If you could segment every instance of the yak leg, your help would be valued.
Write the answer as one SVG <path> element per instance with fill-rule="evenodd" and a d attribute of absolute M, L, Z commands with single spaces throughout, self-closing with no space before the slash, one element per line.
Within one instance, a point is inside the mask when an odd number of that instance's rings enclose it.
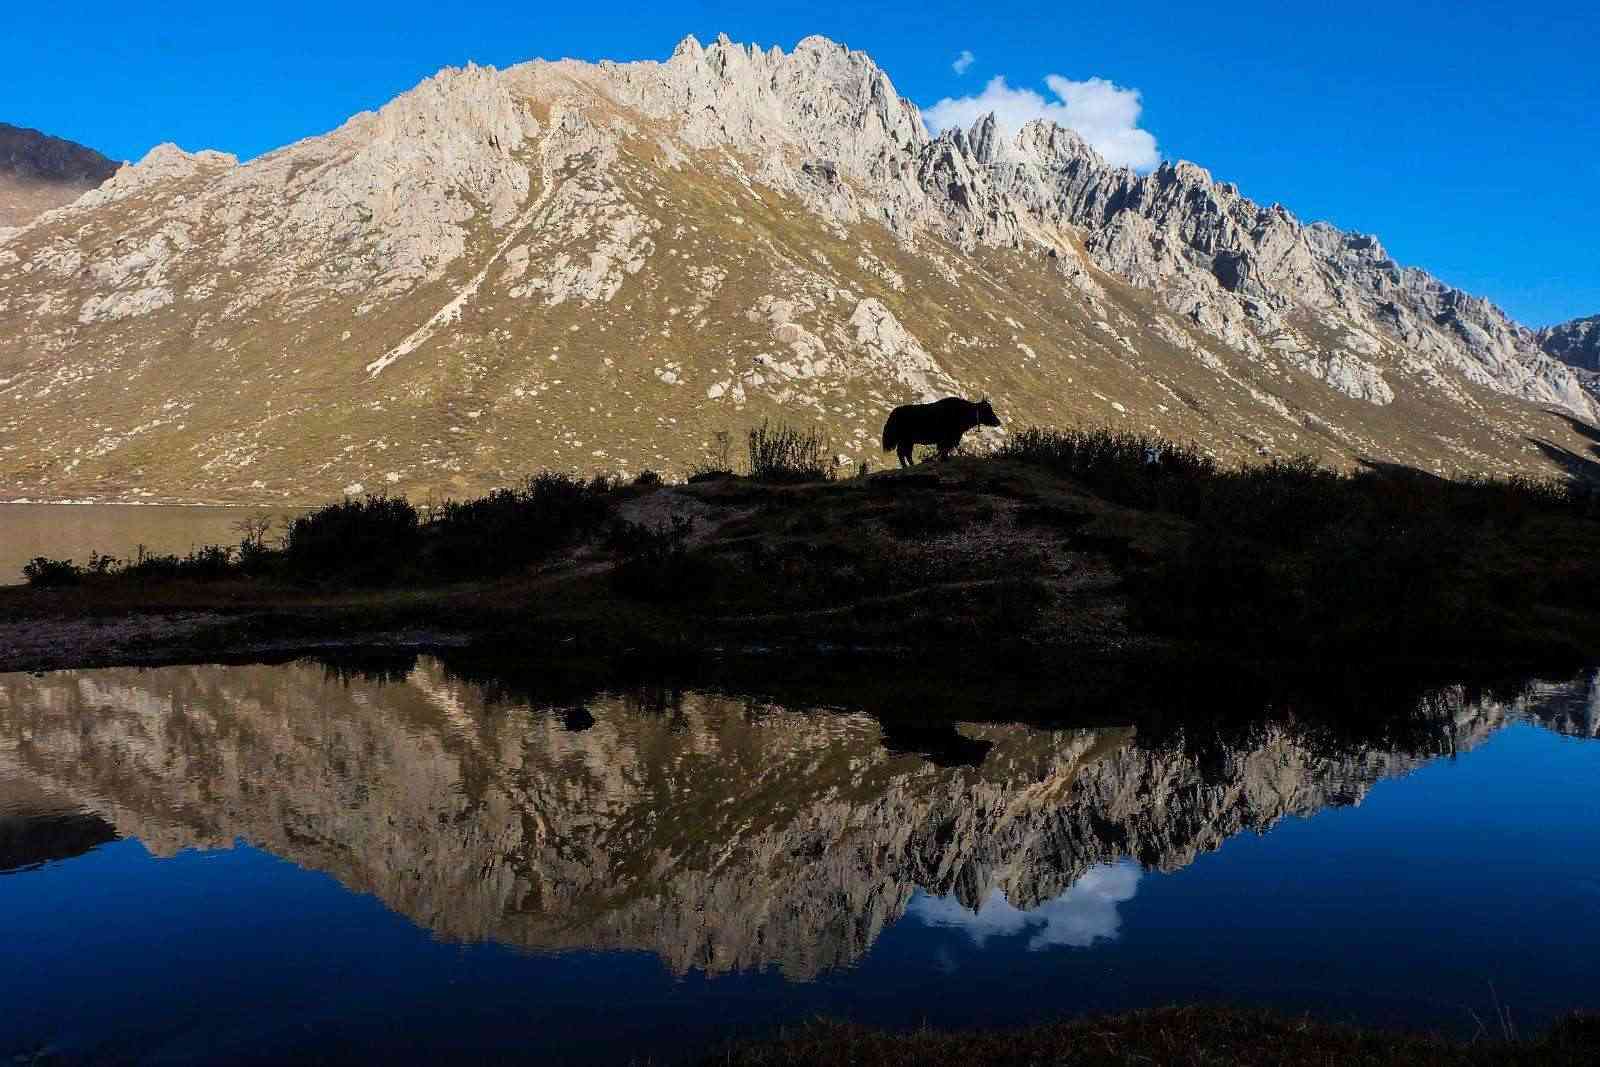
<path fill-rule="evenodd" d="M 899 446 L 897 451 L 898 453 L 899 463 L 902 468 L 910 467 L 912 464 L 914 444 L 910 442 L 902 442 Z"/>

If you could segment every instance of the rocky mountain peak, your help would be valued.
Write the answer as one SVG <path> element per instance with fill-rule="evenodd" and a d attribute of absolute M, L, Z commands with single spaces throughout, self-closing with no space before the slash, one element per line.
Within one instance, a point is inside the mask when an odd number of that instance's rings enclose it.
<path fill-rule="evenodd" d="M 1549 471 L 1533 438 L 1561 443 L 1570 429 L 1545 407 L 1593 420 L 1600 409 L 1579 375 L 1490 303 L 1393 261 L 1378 241 L 1253 202 L 1194 162 L 1171 161 L 1144 175 L 1110 165 L 1075 132 L 1038 120 L 1011 132 L 992 115 L 935 137 L 870 56 L 819 36 L 768 50 L 718 37 L 708 45 L 686 36 L 663 61 L 448 68 L 339 128 L 240 164 L 228 156 L 162 146 L 81 201 L 18 232 L 0 231 L 0 434 L 24 444 L 0 453 L 0 492 L 7 496 L 132 494 L 184 499 L 324 498 L 360 485 L 457 495 L 513 480 L 532 467 L 678 470 L 704 459 L 714 437 L 770 415 L 818 421 L 848 461 L 868 461 L 885 412 L 901 401 L 960 391 L 1001 397 L 1008 424 L 1120 425 L 1194 440 L 1224 459 L 1306 452 L 1337 463 L 1373 455 L 1434 470 Z M 105 411 L 93 425 L 68 414 Z"/>
<path fill-rule="evenodd" d="M 996 114 L 992 111 L 974 122 L 967 134 L 967 144 L 972 155 L 979 163 L 991 163 L 1010 146 L 1005 140 L 997 120 Z"/>
<path fill-rule="evenodd" d="M 1058 168 L 1074 162 L 1097 169 L 1113 169 L 1077 132 L 1049 120 L 1035 119 L 1025 123 L 1015 138 L 1015 143 L 1024 154 L 1037 159 L 1045 165 Z"/>

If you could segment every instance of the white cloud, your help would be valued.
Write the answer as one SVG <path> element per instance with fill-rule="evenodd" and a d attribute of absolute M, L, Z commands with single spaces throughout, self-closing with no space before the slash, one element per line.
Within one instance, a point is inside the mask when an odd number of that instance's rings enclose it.
<path fill-rule="evenodd" d="M 969 50 L 964 49 L 952 63 L 952 69 L 958 75 L 962 75 L 971 67 L 975 60 L 974 54 Z"/>
<path fill-rule="evenodd" d="M 1032 931 L 1027 946 L 1030 952 L 1056 946 L 1088 947 L 1098 940 L 1114 940 L 1121 934 L 1118 904 L 1134 898 L 1142 874 L 1136 865 L 1127 862 L 1090 868 L 1066 893 L 1027 912 L 1013 907 L 998 889 L 992 891 L 975 912 L 964 908 L 956 898 L 916 895 L 907 910 L 927 925 L 961 929 L 980 949 L 989 938 Z"/>
<path fill-rule="evenodd" d="M 953 127 L 965 128 L 992 111 L 1001 125 L 1013 134 L 1031 119 L 1047 119 L 1075 131 L 1110 163 L 1147 171 L 1160 160 L 1155 137 L 1137 126 L 1142 107 L 1140 90 L 1120 87 L 1105 79 L 1096 77 L 1077 82 L 1052 73 L 1045 80 L 1054 101 L 1031 89 L 1010 87 L 1000 74 L 991 79 L 980 94 L 941 100 L 923 113 L 928 129 L 934 133 Z"/>

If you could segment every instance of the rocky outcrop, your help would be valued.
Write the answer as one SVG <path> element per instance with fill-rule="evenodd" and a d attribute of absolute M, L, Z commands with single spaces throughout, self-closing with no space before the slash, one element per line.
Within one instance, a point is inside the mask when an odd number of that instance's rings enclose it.
<path fill-rule="evenodd" d="M 1537 336 L 1538 342 L 1543 351 L 1573 368 L 1579 379 L 1593 395 L 1600 398 L 1600 315 L 1572 320 L 1540 331 Z"/>
<path fill-rule="evenodd" d="M 1491 304 L 1392 261 L 1376 239 L 1298 220 L 1281 205 L 1260 206 L 1191 162 L 1166 163 L 1146 175 L 1108 165 L 1076 133 L 1045 122 L 1007 131 L 993 116 L 935 136 L 869 56 L 820 37 L 765 50 L 720 38 L 706 45 L 688 37 L 662 62 L 588 64 L 570 61 L 444 70 L 373 113 L 246 163 L 163 145 L 86 196 L 0 237 L 0 436 L 0 497 L 318 500 L 356 483 L 457 496 L 513 481 L 529 469 L 683 470 L 702 460 L 715 435 L 775 416 L 817 422 L 849 461 L 868 459 L 887 410 L 936 393 L 989 393 L 1008 423 L 1114 424 L 1193 440 L 1222 459 L 1305 452 L 1336 463 L 1374 457 L 1445 472 L 1549 473 L 1534 437 L 1561 446 L 1573 430 L 1539 409 L 1554 406 L 1591 422 L 1600 411 L 1575 372 Z M 748 313 L 761 305 L 789 309 L 782 323 Z"/>
<path fill-rule="evenodd" d="M 1577 319 L 1541 330 L 1537 336 L 1541 348 L 1551 356 L 1577 368 L 1592 372 L 1600 372 L 1600 315 Z"/>
<path fill-rule="evenodd" d="M 79 810 L 163 856 L 184 848 L 229 848 L 239 839 L 335 877 L 448 939 L 497 941 L 536 948 L 629 948 L 655 952 L 675 971 L 773 967 L 803 977 L 858 960 L 919 890 L 975 909 L 998 893 L 1014 908 L 1032 909 L 1068 894 L 1086 873 L 1127 861 L 1173 871 L 1236 834 L 1330 806 L 1358 803 L 1376 779 L 1409 771 L 1432 753 L 1467 748 L 1508 720 L 1531 716 L 1591 736 L 1597 680 L 1537 689 L 1518 704 L 1470 703 L 1456 690 L 1431 698 L 1437 738 L 1424 752 L 1330 746 L 1288 723 L 1264 722 L 1249 737 L 1145 744 L 1132 729 L 1044 730 L 1005 724 L 961 725 L 962 747 L 982 758 L 946 767 L 905 750 L 868 717 L 695 692 L 672 697 L 599 696 L 584 705 L 510 708 L 426 659 L 391 683 L 334 677 L 311 665 L 89 671 L 0 678 L 0 781 L 52 798 L 51 810 Z"/>

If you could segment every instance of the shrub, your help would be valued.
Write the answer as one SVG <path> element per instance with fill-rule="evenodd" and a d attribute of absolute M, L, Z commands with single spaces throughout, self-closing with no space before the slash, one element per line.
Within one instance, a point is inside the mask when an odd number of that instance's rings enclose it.
<path fill-rule="evenodd" d="M 999 457 L 1041 466 L 1089 485 L 1111 500 L 1134 506 L 1185 510 L 1194 494 L 1217 475 L 1216 462 L 1193 445 L 1180 445 L 1154 436 L 1104 429 L 1085 431 L 1030 428 L 1013 435 L 998 450 Z"/>
<path fill-rule="evenodd" d="M 117 574 L 147 579 L 177 576 L 180 560 L 175 554 L 157 555 L 149 553 L 144 545 L 139 544 L 134 557 L 118 570 Z"/>
<path fill-rule="evenodd" d="M 702 569 L 688 554 L 688 540 L 694 522 L 685 516 L 673 515 L 669 525 L 657 527 L 621 522 L 614 524 L 608 542 L 622 557 L 612 577 L 619 591 L 645 600 L 672 601 L 686 599 L 699 584 Z"/>
<path fill-rule="evenodd" d="M 1505 531 L 1536 516 L 1597 517 L 1594 489 L 1580 482 L 1519 477 L 1452 480 L 1402 466 L 1373 462 L 1354 474 L 1338 471 L 1305 456 L 1225 469 L 1196 449 L 1137 434 L 1100 431 L 1024 430 L 1000 450 L 1007 459 L 1038 465 L 1083 483 L 1111 502 L 1184 516 L 1196 525 L 1186 545 L 1149 570 L 1137 569 L 1127 577 L 1139 625 L 1154 632 L 1307 652 L 1420 652 L 1447 644 L 1462 650 L 1493 642 L 1489 634 L 1508 634 L 1545 604 L 1560 600 L 1561 592 L 1512 572 L 1487 580 L 1482 565 L 1513 549 Z M 1018 515 L 1019 525 L 1051 521 L 1054 517 L 1026 507 Z M 1075 533 L 1072 545 L 1109 554 L 1106 546 Z M 1568 589 L 1588 588 L 1580 578 L 1561 582 Z"/>
<path fill-rule="evenodd" d="M 174 554 L 162 555 L 149 555 L 141 544 L 134 560 L 123 565 L 113 573 L 144 579 L 159 578 L 185 578 L 212 580 L 230 576 L 238 571 L 233 549 L 227 546 L 209 545 L 202 546 L 181 557 Z"/>
<path fill-rule="evenodd" d="M 25 566 L 22 572 L 29 585 L 39 587 L 63 587 L 77 584 L 82 576 L 82 570 L 75 565 L 71 559 L 52 559 L 42 556 L 32 558 Z"/>
<path fill-rule="evenodd" d="M 1086 484 L 1106 499 L 1131 507 L 1164 510 L 1280 541 L 1302 537 L 1358 514 L 1376 522 L 1395 522 L 1451 514 L 1459 518 L 1513 522 L 1535 513 L 1600 516 L 1600 494 L 1586 483 L 1559 479 L 1538 480 L 1519 476 L 1503 479 L 1477 477 L 1456 481 L 1394 465 L 1374 464 L 1354 475 L 1325 466 L 1307 455 L 1223 470 L 1194 444 L 1181 445 L 1148 435 L 1104 429 L 1086 431 L 1031 428 L 1012 435 L 997 453 L 1003 458 L 1039 466 Z"/>
<path fill-rule="evenodd" d="M 241 573 L 252 576 L 263 575 L 271 570 L 278 554 L 268 547 L 258 542 L 242 541 L 238 549 L 238 568 Z"/>
<path fill-rule="evenodd" d="M 122 561 L 109 555 L 104 555 L 92 550 L 88 562 L 84 569 L 85 573 L 96 576 L 102 576 L 118 572 L 122 566 Z"/>
<path fill-rule="evenodd" d="M 273 527 L 273 519 L 263 516 L 248 516 L 233 524 L 240 537 L 238 548 L 238 568 L 242 573 L 254 576 L 262 574 L 270 570 L 276 554 L 268 545 L 267 538 Z"/>
<path fill-rule="evenodd" d="M 826 456 L 826 439 L 819 429 L 798 430 L 781 423 L 775 426 L 764 420 L 761 426 L 750 430 L 748 437 L 748 454 L 750 475 L 758 480 L 772 482 L 828 481 L 832 469 Z"/>
<path fill-rule="evenodd" d="M 290 522 L 285 535 L 285 563 L 288 573 L 297 580 L 317 580 L 335 577 L 358 584 L 380 584 L 394 580 L 415 563 L 420 543 L 419 517 L 415 507 L 403 498 L 371 495 L 361 499 L 349 499 L 324 507 Z"/>
<path fill-rule="evenodd" d="M 426 529 L 428 545 L 427 568 L 431 574 L 455 578 L 498 575 L 525 567 L 593 532 L 608 515 L 613 484 L 602 476 L 589 481 L 549 471 L 528 478 L 520 488 L 496 490 L 483 497 L 463 502 L 448 501 L 436 508 Z"/>

